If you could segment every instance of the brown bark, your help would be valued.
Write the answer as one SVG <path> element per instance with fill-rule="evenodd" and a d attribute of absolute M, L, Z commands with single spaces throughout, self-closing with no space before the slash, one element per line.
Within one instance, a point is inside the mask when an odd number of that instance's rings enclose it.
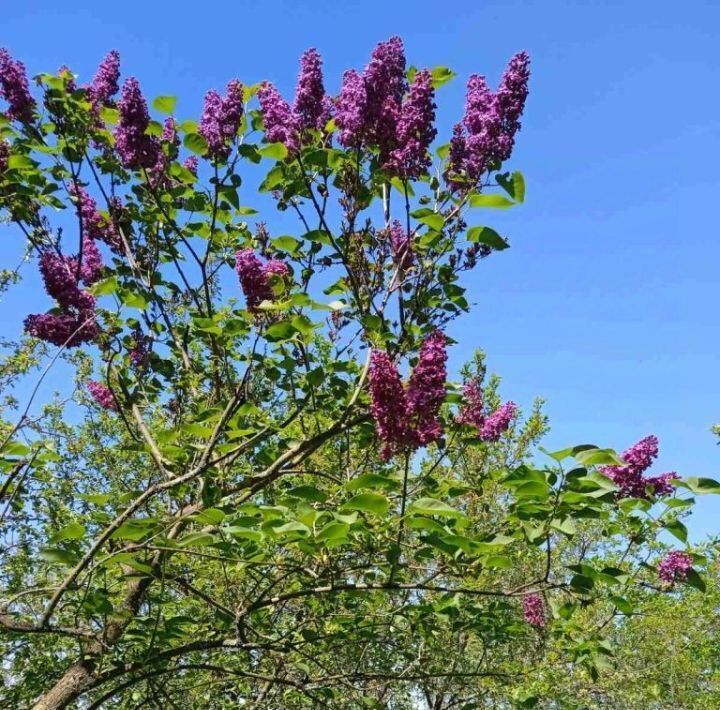
<path fill-rule="evenodd" d="M 62 710 L 93 685 L 95 678 L 95 670 L 105 648 L 114 645 L 137 614 L 147 591 L 153 580 L 152 576 L 131 581 L 120 614 L 108 620 L 103 634 L 102 641 L 94 640 L 84 649 L 84 657 L 70 666 L 50 690 L 45 693 L 33 706 L 33 710 Z"/>

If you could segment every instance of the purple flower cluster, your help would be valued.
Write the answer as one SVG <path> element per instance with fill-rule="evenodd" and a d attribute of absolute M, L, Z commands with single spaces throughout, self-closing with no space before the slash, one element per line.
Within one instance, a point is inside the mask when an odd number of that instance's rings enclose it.
<path fill-rule="evenodd" d="M 263 116 L 265 132 L 267 140 L 272 143 L 282 143 L 291 152 L 297 152 L 300 146 L 298 134 L 299 130 L 298 119 L 290 106 L 277 89 L 270 82 L 264 82 L 258 92 L 258 98 Z"/>
<path fill-rule="evenodd" d="M 332 106 L 325 94 L 322 70 L 322 59 L 316 49 L 310 48 L 301 57 L 294 103 L 292 107 L 282 96 L 275 86 L 268 82 L 263 83 L 258 94 L 267 140 L 272 143 L 277 142 L 281 143 L 292 153 L 297 153 L 307 134 L 307 131 L 316 130 L 322 131 L 330 118 Z"/>
<path fill-rule="evenodd" d="M 465 383 L 463 390 L 465 401 L 456 419 L 458 423 L 474 426 L 477 430 L 480 439 L 487 442 L 494 442 L 499 440 L 501 436 L 509 427 L 511 423 L 517 416 L 518 412 L 516 404 L 511 401 L 504 403 L 494 412 L 486 416 L 484 410 L 483 391 L 479 380 L 473 379 Z"/>
<path fill-rule="evenodd" d="M 88 95 L 94 112 L 98 114 L 102 107 L 111 105 L 112 98 L 119 91 L 120 63 L 120 54 L 115 50 L 111 50 L 104 58 L 101 62 L 91 84 L 88 89 Z"/>
<path fill-rule="evenodd" d="M 70 192 L 75 202 L 78 215 L 82 223 L 84 234 L 91 239 L 105 242 L 115 253 L 122 253 L 123 249 L 122 241 L 117 229 L 113 223 L 99 214 L 95 200 L 79 185 L 77 189 L 71 187 Z"/>
<path fill-rule="evenodd" d="M 431 73 L 425 69 L 416 73 L 408 95 L 401 108 L 395 136 L 397 147 L 391 151 L 386 167 L 401 177 L 410 179 L 419 177 L 427 171 L 431 163 L 428 153 L 429 148 L 437 133 L 434 126 L 435 114 L 434 92 Z"/>
<path fill-rule="evenodd" d="M 407 234 L 398 220 L 394 220 L 391 224 L 388 230 L 389 238 L 395 263 L 403 269 L 408 269 L 413 265 L 414 261 L 413 241 L 412 236 Z"/>
<path fill-rule="evenodd" d="M 463 389 L 464 403 L 456 419 L 459 424 L 466 424 L 476 427 L 480 432 L 486 419 L 485 418 L 483 396 L 483 391 L 479 380 L 473 379 L 464 384 Z"/>
<path fill-rule="evenodd" d="M 215 160 L 226 160 L 230 153 L 232 141 L 236 136 L 240 126 L 244 110 L 243 101 L 243 86 L 238 80 L 231 80 L 226 87 L 226 94 L 223 98 L 217 91 L 211 90 L 207 92 L 199 126 L 199 132 L 205 139 L 208 145 L 208 156 Z"/>
<path fill-rule="evenodd" d="M 403 178 L 416 178 L 425 173 L 430 165 L 428 150 L 437 133 L 434 125 L 435 115 L 434 90 L 431 73 L 426 70 L 416 72 L 409 90 L 405 73 L 406 63 L 402 39 L 393 36 L 388 41 L 379 43 L 374 50 L 369 63 L 362 74 L 354 70 L 345 71 L 340 93 L 335 102 L 335 118 L 339 131 L 339 142 L 346 147 L 359 148 L 364 146 L 377 148 L 383 165 L 386 169 Z"/>
<path fill-rule="evenodd" d="M 402 40 L 398 37 L 392 37 L 388 41 L 379 43 L 375 48 L 369 62 L 362 75 L 354 70 L 345 71 L 340 93 L 335 102 L 335 119 L 340 131 L 339 136 L 340 143 L 348 147 L 359 147 L 365 145 L 375 145 L 379 147 L 382 161 L 385 162 L 396 143 L 395 136 L 403 99 L 407 86 L 405 75 L 406 62 Z"/>
<path fill-rule="evenodd" d="M 498 409 L 486 418 L 480 431 L 480 437 L 483 441 L 490 442 L 498 441 L 503 432 L 507 430 L 512 422 L 517 416 L 517 407 L 515 402 L 509 401 L 500 406 Z"/>
<path fill-rule="evenodd" d="M 115 134 L 115 148 L 122 164 L 126 168 L 133 170 L 138 170 L 142 169 L 151 170 L 157 165 L 160 151 L 159 143 L 155 137 L 145 134 L 150 122 L 146 100 L 143 96 L 138 82 L 133 76 L 125 81 L 118 106 L 119 112 L 119 122 Z"/>
<path fill-rule="evenodd" d="M 236 256 L 236 268 L 242 289 L 246 299 L 248 310 L 253 311 L 264 301 L 273 301 L 275 297 L 270 281 L 269 276 L 284 277 L 289 274 L 289 268 L 286 263 L 276 259 L 272 259 L 263 264 L 250 247 L 237 251 Z"/>
<path fill-rule="evenodd" d="M 183 167 L 193 174 L 193 175 L 197 176 L 199 164 L 198 156 L 189 156 L 183 163 Z"/>
<path fill-rule="evenodd" d="M 87 236 L 83 238 L 82 260 L 80 270 L 81 278 L 86 285 L 91 285 L 97 282 L 100 278 L 104 265 L 102 257 L 95 241 Z"/>
<path fill-rule="evenodd" d="M 0 138 L 0 176 L 7 169 L 8 161 L 9 156 L 10 152 L 9 144 L 5 141 Z"/>
<path fill-rule="evenodd" d="M 473 75 L 468 80 L 464 120 L 454 127 L 450 150 L 450 173 L 456 175 L 464 174 L 471 183 L 477 182 L 485 171 L 497 166 L 510 157 L 514 144 L 515 136 L 520 127 L 520 119 L 528 93 L 529 69 L 530 59 L 526 52 L 515 54 L 508 64 L 500 83 L 497 93 L 492 93 L 483 76 Z"/>
<path fill-rule="evenodd" d="M 408 386 L 404 389 L 397 369 L 386 353 L 378 351 L 372 353 L 369 375 L 369 384 L 371 399 L 371 413 L 376 425 L 377 434 L 383 443 L 381 457 L 386 460 L 400 451 L 417 448 L 438 440 L 443 432 L 438 416 L 445 394 L 446 364 L 447 356 L 445 348 L 446 338 L 442 332 L 436 331 L 426 338 L 421 347 L 418 362 L 411 375 Z"/>
<path fill-rule="evenodd" d="M 77 312 L 65 312 L 58 314 L 31 314 L 24 320 L 25 331 L 32 336 L 58 346 L 76 347 L 84 343 L 93 341 L 98 335 L 100 331 L 95 319 L 94 311 L 81 311 Z"/>
<path fill-rule="evenodd" d="M 298 125 L 301 130 L 322 130 L 329 119 L 328 106 L 325 97 L 322 68 L 322 59 L 316 49 L 310 47 L 300 58 L 300 71 L 297 82 L 293 111 Z"/>
<path fill-rule="evenodd" d="M 99 334 L 99 328 L 95 320 L 95 297 L 87 291 L 80 288 L 79 279 L 88 286 L 98 280 L 103 268 L 102 258 L 94 242 L 88 235 L 83 239 L 82 260 L 78 269 L 78 257 L 67 257 L 56 251 L 47 249 L 42 252 L 39 259 L 39 268 L 47 293 L 58 302 L 60 313 L 38 314 L 29 315 L 25 321 L 25 329 L 30 335 L 54 344 L 73 347 L 92 340 Z"/>
<path fill-rule="evenodd" d="M 525 622 L 530 625 L 539 628 L 545 627 L 547 622 L 546 618 L 544 601 L 541 595 L 537 594 L 527 594 L 523 600 L 523 614 Z"/>
<path fill-rule="evenodd" d="M 660 562 L 657 567 L 657 572 L 660 579 L 664 582 L 670 585 L 677 581 L 683 581 L 687 579 L 688 573 L 693 566 L 691 557 L 686 553 L 675 550 L 668 553 Z"/>
<path fill-rule="evenodd" d="M 371 414 L 375 423 L 378 435 L 382 442 L 381 456 L 385 461 L 405 449 L 414 448 L 415 437 L 408 424 L 406 413 L 406 398 L 401 379 L 397 369 L 386 352 L 379 351 L 372 352 L 369 374 L 369 385 L 371 400 Z"/>
<path fill-rule="evenodd" d="M 90 380 L 87 384 L 87 389 L 91 396 L 100 407 L 112 411 L 117 411 L 117 404 L 110 388 L 99 382 Z"/>
<path fill-rule="evenodd" d="M 408 384 L 407 397 L 407 415 L 414 426 L 419 444 L 423 446 L 440 439 L 444 431 L 437 416 L 445 397 L 446 365 L 447 358 L 446 347 L 446 336 L 440 331 L 435 331 L 424 340 L 420 349 L 418 362 L 412 373 Z"/>
<path fill-rule="evenodd" d="M 658 454 L 658 439 L 653 435 L 649 435 L 636 443 L 624 452 L 621 457 L 625 463 L 620 465 L 602 467 L 601 471 L 613 481 L 618 488 L 617 498 L 648 498 L 648 490 L 658 497 L 672 494 L 674 488 L 670 482 L 680 477 L 674 471 L 655 476 L 647 477 L 643 475 L 652 464 Z"/>
<path fill-rule="evenodd" d="M 177 125 L 174 118 L 168 117 L 164 122 L 161 137 L 161 141 L 175 147 L 179 146 L 180 141 L 177 131 Z"/>
<path fill-rule="evenodd" d="M 129 353 L 130 360 L 135 367 L 141 367 L 147 360 L 150 351 L 151 339 L 143 334 L 139 328 L 133 333 L 133 346 Z"/>
<path fill-rule="evenodd" d="M 13 59 L 6 49 L 0 47 L 0 95 L 8 104 L 7 116 L 11 119 L 28 122 L 32 119 L 35 102 L 30 93 L 25 67 L 23 63 Z"/>
<path fill-rule="evenodd" d="M 367 94 L 364 77 L 355 70 L 351 69 L 346 71 L 343 75 L 341 90 L 339 95 L 335 101 L 335 120 L 339 130 L 339 140 L 341 144 L 347 147 L 359 148 L 363 142 L 366 118 Z"/>

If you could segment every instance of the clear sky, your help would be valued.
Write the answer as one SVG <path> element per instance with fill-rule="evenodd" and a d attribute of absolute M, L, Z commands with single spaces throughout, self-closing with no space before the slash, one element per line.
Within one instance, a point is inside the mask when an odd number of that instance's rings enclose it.
<path fill-rule="evenodd" d="M 51 71 L 66 63 L 84 81 L 91 77 L 99 60 L 111 47 L 121 51 L 124 74 L 136 74 L 148 95 L 178 94 L 182 119 L 198 114 L 204 92 L 235 77 L 249 83 L 268 78 L 291 96 L 301 51 L 315 45 L 324 56 L 328 90 L 336 91 L 343 69 L 363 66 L 374 44 L 396 33 L 404 38 L 410 63 L 420 66 L 449 65 L 460 77 L 441 90 L 439 122 L 442 135 L 461 114 L 465 79 L 472 72 L 484 73 L 495 84 L 507 59 L 520 48 L 530 51 L 533 62 L 531 94 L 511 168 L 523 170 L 528 184 L 527 204 L 512 211 L 487 214 L 487 222 L 508 234 L 513 248 L 491 258 L 473 273 L 470 296 L 479 305 L 450 332 L 461 341 L 452 356 L 456 367 L 478 346 L 488 351 L 490 368 L 504 376 L 504 395 L 527 406 L 536 394 L 545 398 L 553 429 L 546 443 L 551 448 L 586 442 L 622 449 L 647 433 L 656 433 L 662 442 L 658 469 L 720 478 L 720 451 L 708 429 L 720 419 L 719 306 L 720 241 L 715 211 L 719 185 L 720 119 L 718 39 L 720 3 L 710 0 L 559 1 L 555 0 L 449 3 L 435 1 L 237 0 L 101 3 L 0 0 L 0 44 L 26 63 L 30 72 Z M 720 497 L 702 499 L 690 526 L 693 537 L 720 533 Z M 9 234 L 4 231 L 0 252 L 7 254 Z M 8 313 L 2 314 L 3 330 L 9 328 Z"/>

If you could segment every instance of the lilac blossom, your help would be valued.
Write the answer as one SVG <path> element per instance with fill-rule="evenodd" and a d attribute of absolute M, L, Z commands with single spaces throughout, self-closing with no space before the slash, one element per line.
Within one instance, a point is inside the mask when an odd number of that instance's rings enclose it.
<path fill-rule="evenodd" d="M 300 60 L 301 66 L 297 84 L 293 110 L 299 129 L 310 130 L 314 129 L 322 130 L 329 119 L 327 112 L 328 105 L 326 101 L 322 70 L 322 59 L 316 49 L 310 48 L 302 56 Z"/>
<path fill-rule="evenodd" d="M 401 379 L 397 369 L 387 353 L 380 351 L 372 351 L 369 373 L 369 386 L 371 401 L 371 413 L 379 437 L 382 442 L 381 457 L 386 460 L 403 450 L 413 446 L 416 440 L 409 427 L 406 412 L 406 398 Z"/>
<path fill-rule="evenodd" d="M 97 337 L 100 331 L 95 319 L 94 310 L 81 310 L 77 312 L 66 312 L 59 314 L 31 314 L 24 321 L 25 331 L 32 336 L 58 346 L 77 347 L 83 343 L 92 341 Z"/>
<path fill-rule="evenodd" d="M 8 104 L 7 117 L 27 123 L 32 119 L 35 102 L 30 93 L 28 81 L 24 64 L 18 60 L 14 60 L 6 49 L 0 47 L 0 95 Z"/>
<path fill-rule="evenodd" d="M 660 562 L 657 567 L 658 577 L 667 584 L 671 585 L 678 581 L 686 581 L 688 573 L 692 568 L 692 558 L 686 553 L 681 551 L 673 550 L 666 555 Z"/>
<path fill-rule="evenodd" d="M 197 177 L 199 161 L 197 156 L 189 156 L 183 163 L 183 167 Z"/>
<path fill-rule="evenodd" d="M 398 220 L 394 220 L 388 229 L 389 238 L 395 263 L 403 269 L 408 269 L 414 264 L 414 256 L 412 236 L 407 234 Z"/>
<path fill-rule="evenodd" d="M 199 126 L 199 132 L 206 140 L 208 147 L 208 156 L 215 160 L 226 160 L 230 153 L 232 143 L 239 129 L 244 111 L 243 102 L 243 86 L 238 80 L 231 80 L 226 87 L 226 94 L 223 98 L 217 91 L 211 90 L 207 92 Z"/>
<path fill-rule="evenodd" d="M 516 418 L 518 413 L 516 403 L 509 401 L 500 406 L 497 410 L 486 418 L 480 431 L 480 437 L 483 441 L 490 442 L 498 441 L 503 433 L 508 429 L 512 421 Z"/>
<path fill-rule="evenodd" d="M 339 129 L 339 141 L 344 146 L 357 148 L 362 144 L 367 102 L 367 92 L 363 78 L 356 70 L 349 70 L 344 73 L 340 93 L 335 102 L 335 121 Z"/>
<path fill-rule="evenodd" d="M 537 594 L 527 594 L 523 600 L 523 615 L 526 623 L 537 628 L 545 627 L 547 622 L 546 618 L 544 601 L 541 595 Z"/>
<path fill-rule="evenodd" d="M 94 111 L 98 113 L 102 107 L 111 105 L 112 97 L 119 91 L 120 63 L 120 54 L 115 50 L 111 50 L 103 59 L 100 64 L 91 84 L 88 89 L 88 94 Z"/>
<path fill-rule="evenodd" d="M 87 381 L 87 390 L 96 403 L 101 407 L 107 410 L 113 411 L 117 411 L 117 404 L 110 388 L 104 384 L 96 381 Z"/>
<path fill-rule="evenodd" d="M 83 237 L 82 261 L 80 271 L 83 282 L 87 285 L 91 285 L 95 283 L 100 279 L 104 266 L 103 260 L 99 250 L 94 240 L 87 236 Z"/>
<path fill-rule="evenodd" d="M 5 140 L 0 139 L 0 175 L 7 170 L 8 160 L 10 152 L 9 144 Z"/>
<path fill-rule="evenodd" d="M 402 177 L 414 179 L 427 172 L 431 162 L 428 153 L 429 148 L 437 133 L 434 126 L 435 114 L 434 90 L 432 84 L 432 77 L 429 71 L 423 70 L 416 73 L 407 98 L 402 105 L 396 129 L 395 142 L 397 146 L 390 154 L 387 167 Z"/>
<path fill-rule="evenodd" d="M 464 384 L 463 389 L 464 402 L 456 419 L 459 424 L 464 424 L 474 426 L 480 432 L 485 421 L 483 398 L 483 390 L 480 381 L 476 379 L 472 379 Z"/>
<path fill-rule="evenodd" d="M 248 310 L 255 311 L 263 301 L 272 301 L 276 298 L 270 282 L 269 276 L 284 277 L 290 274 L 288 265 L 283 261 L 276 259 L 271 259 L 264 265 L 251 249 L 247 248 L 237 251 L 236 256 L 236 268 L 240 281 L 241 287 L 245 296 Z"/>
<path fill-rule="evenodd" d="M 155 137 L 146 134 L 150 119 L 146 101 L 142 94 L 138 81 L 134 77 L 130 77 L 125 82 L 122 89 L 121 98 L 118 104 L 119 114 L 119 121 L 115 136 L 115 147 L 123 167 L 134 170 L 155 168 L 158 160 L 159 143 Z"/>
<path fill-rule="evenodd" d="M 446 346 L 446 336 L 440 331 L 435 331 L 427 337 L 421 345 L 418 361 L 410 377 L 407 392 L 407 405 L 406 410 L 409 420 L 413 423 L 419 444 L 423 446 L 438 440 L 442 436 L 443 430 L 438 417 L 439 410 L 445 398 L 446 364 L 447 359 Z"/>
<path fill-rule="evenodd" d="M 297 152 L 300 146 L 298 136 L 299 123 L 296 115 L 277 89 L 270 82 L 264 82 L 258 92 L 258 97 L 264 122 L 265 133 L 268 141 L 272 143 L 282 143 L 291 152 Z"/>

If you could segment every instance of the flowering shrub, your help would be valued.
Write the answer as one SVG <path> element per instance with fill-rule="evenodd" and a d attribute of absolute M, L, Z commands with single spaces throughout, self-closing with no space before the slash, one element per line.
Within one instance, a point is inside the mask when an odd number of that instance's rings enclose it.
<path fill-rule="evenodd" d="M 546 428 L 542 413 L 502 401 L 479 360 L 460 384 L 448 378 L 449 324 L 470 310 L 462 278 L 510 244 L 486 223 L 490 210 L 515 208 L 525 200 L 524 176 L 507 170 L 528 94 L 529 58 L 524 52 L 512 57 L 495 93 L 479 74 L 468 81 L 465 110 L 449 136 L 438 135 L 436 106 L 451 69 L 408 67 L 401 39 L 394 37 L 376 46 L 365 69 L 348 69 L 332 94 L 316 49 L 303 54 L 293 103 L 267 81 L 251 86 L 232 78 L 223 92 L 208 90 L 200 116 L 182 117 L 175 97 L 145 98 L 139 80 L 122 76 L 119 53 L 110 51 L 87 86 L 67 68 L 29 80 L 22 63 L 0 50 L 0 207 L 14 239 L 23 238 L 50 300 L 48 312 L 24 316 L 24 339 L 9 351 L 2 375 L 11 387 L 43 367 L 38 392 L 50 366 L 76 375 L 82 407 L 73 406 L 68 376 L 55 378 L 60 397 L 35 410 L 10 397 L 2 409 L 2 598 L 0 616 L 8 679 L 2 698 L 9 707 L 63 708 L 153 702 L 203 707 L 251 703 L 260 707 L 415 707 L 420 696 L 437 708 L 471 676 L 478 684 L 511 682 L 533 626 L 549 626 L 547 654 L 597 673 L 608 653 L 602 634 L 611 620 L 631 613 L 655 585 L 645 560 L 663 530 L 686 542 L 684 491 L 715 492 L 714 480 L 644 475 L 657 454 L 657 440 L 650 436 L 621 455 L 589 444 L 551 453 L 547 464 L 530 464 L 532 448 Z M 662 580 L 702 587 L 702 555 L 677 552 L 656 571 Z M 276 210 L 296 221 L 291 234 L 272 231 Z M 571 618 L 590 609 L 598 615 L 580 632 Z M 448 648 L 458 651 L 448 672 Z"/>

